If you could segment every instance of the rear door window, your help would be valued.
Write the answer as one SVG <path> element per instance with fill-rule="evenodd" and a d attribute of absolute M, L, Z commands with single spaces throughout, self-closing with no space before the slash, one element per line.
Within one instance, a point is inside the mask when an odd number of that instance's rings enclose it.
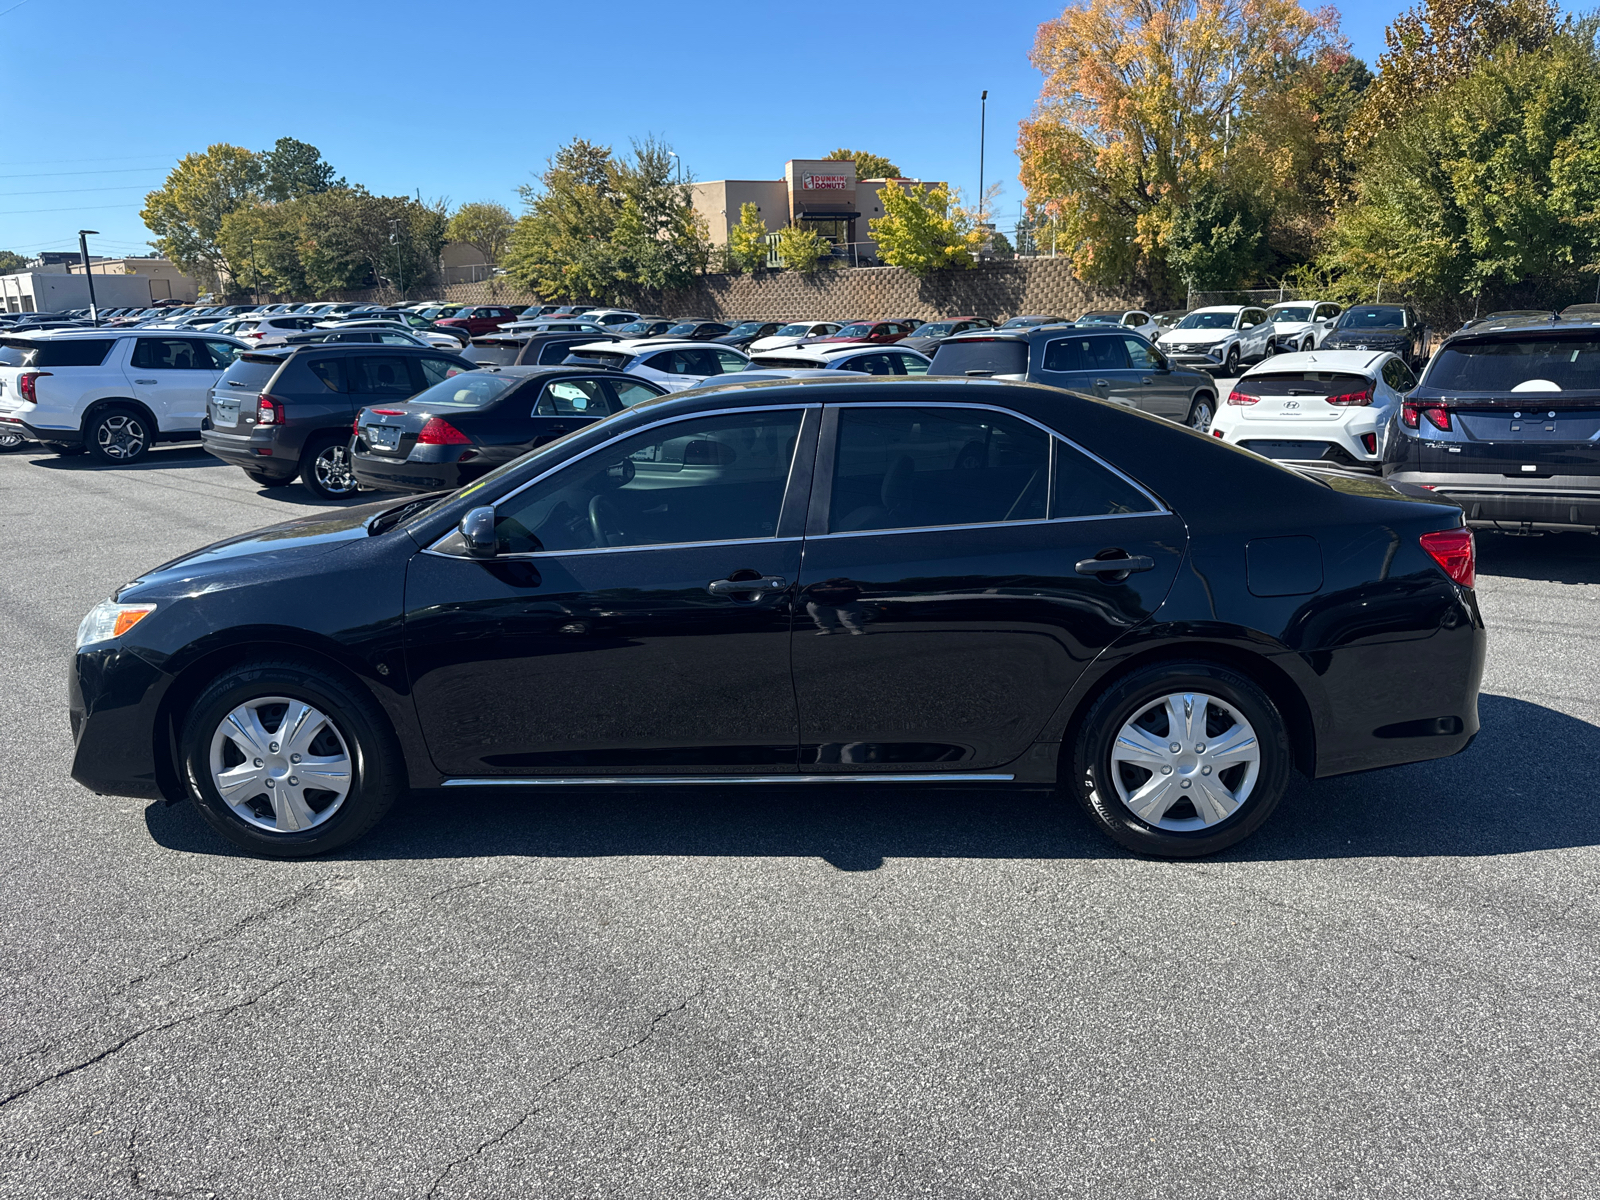
<path fill-rule="evenodd" d="M 190 338 L 138 338 L 130 364 L 134 370 L 213 370 L 211 357 L 204 343 Z"/>
<path fill-rule="evenodd" d="M 384 397 L 408 397 L 418 390 L 413 384 L 408 358 L 402 356 L 376 355 L 353 356 L 347 360 L 347 379 L 350 392 L 358 395 Z"/>
<path fill-rule="evenodd" d="M 869 354 L 850 357 L 840 364 L 839 369 L 843 370 L 864 372 L 870 375 L 893 375 L 899 373 L 887 354 Z"/>
<path fill-rule="evenodd" d="M 313 359 L 306 365 L 314 378 L 318 379 L 327 390 L 338 393 L 345 391 L 344 380 L 344 360 L 340 358 Z"/>

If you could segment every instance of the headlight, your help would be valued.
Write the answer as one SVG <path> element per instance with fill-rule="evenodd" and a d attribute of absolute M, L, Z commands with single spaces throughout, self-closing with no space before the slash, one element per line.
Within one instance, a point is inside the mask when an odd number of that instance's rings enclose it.
<path fill-rule="evenodd" d="M 94 607 L 83 619 L 78 629 L 76 645 L 79 650 L 86 645 L 122 636 L 157 607 L 153 604 L 119 604 L 109 598 Z"/>

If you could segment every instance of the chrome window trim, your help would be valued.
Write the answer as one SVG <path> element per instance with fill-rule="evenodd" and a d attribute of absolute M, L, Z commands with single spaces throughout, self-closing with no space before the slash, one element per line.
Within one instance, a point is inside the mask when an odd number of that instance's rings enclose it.
<path fill-rule="evenodd" d="M 780 404 L 752 407 L 743 407 L 667 416 L 656 422 L 622 432 L 582 453 L 551 467 L 484 506 L 496 508 L 560 470 L 579 462 L 627 438 L 680 422 L 747 413 L 792 411 L 802 414 L 810 410 L 820 410 L 823 406 L 819 401 L 805 404 Z M 633 550 L 659 547 L 663 545 L 718 544 L 724 543 L 665 543 L 652 546 L 601 548 L 579 551 L 550 551 L 537 553 L 556 556 L 568 553 L 593 553 L 597 549 Z M 453 528 L 423 550 L 452 560 L 462 558 L 438 550 L 439 544 L 455 534 Z M 785 482 L 785 496 L 794 483 L 795 459 L 791 458 L 789 475 Z M 780 539 L 737 539 L 733 541 L 769 543 Z M 796 439 L 796 450 L 798 454 L 800 439 Z M 619 411 L 633 411 L 637 406 Z M 496 559 L 513 557 L 496 555 Z M 663 398 L 671 397 L 672 393 L 667 393 Z"/>
<path fill-rule="evenodd" d="M 946 773 L 892 773 L 857 775 L 818 775 L 796 774 L 761 775 L 610 776 L 598 777 L 469 777 L 446 779 L 441 787 L 574 786 L 579 785 L 734 784 L 909 782 L 1013 782 L 1015 774 L 950 772 Z"/>
<path fill-rule="evenodd" d="M 1104 514 L 1097 516 L 1086 516 L 975 523 L 955 525 L 900 527 L 854 531 L 845 531 L 808 535 L 808 541 L 881 535 L 933 532 L 950 532 L 983 529 L 997 529 L 1148 517 L 1171 516 L 1170 512 L 1164 510 L 1133 513 Z"/>
<path fill-rule="evenodd" d="M 794 536 L 644 544 L 634 546 L 600 547 L 559 551 L 518 552 L 495 555 L 493 561 L 512 561 L 548 558 L 565 558 L 574 556 L 619 553 L 653 550 L 699 548 L 722 546 L 755 545 L 761 546 L 802 541 L 804 536 Z M 463 556 L 446 554 L 431 547 L 422 552 L 457 559 Z"/>

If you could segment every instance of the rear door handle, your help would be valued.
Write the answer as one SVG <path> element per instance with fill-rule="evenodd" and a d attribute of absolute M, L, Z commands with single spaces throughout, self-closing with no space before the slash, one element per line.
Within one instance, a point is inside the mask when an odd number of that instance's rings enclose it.
<path fill-rule="evenodd" d="M 1093 384 L 1098 387 L 1109 387 L 1109 381 L 1105 379 L 1096 379 Z"/>
<path fill-rule="evenodd" d="M 1125 578 L 1128 574 L 1154 569 L 1155 561 L 1147 556 L 1133 556 L 1123 555 L 1118 557 L 1084 559 L 1075 564 L 1076 572 L 1083 575 L 1118 576 Z"/>
<path fill-rule="evenodd" d="M 1149 376 L 1142 377 L 1142 384 L 1148 386 L 1153 385 L 1154 381 L 1153 377 Z"/>
<path fill-rule="evenodd" d="M 786 578 L 779 576 L 756 576 L 745 579 L 719 579 L 707 584 L 708 592 L 716 596 L 725 596 L 743 602 L 757 602 L 765 598 L 770 593 L 780 593 L 787 588 Z"/>
<path fill-rule="evenodd" d="M 140 385 L 155 385 L 159 383 L 159 380 L 155 379 L 135 379 L 134 382 Z"/>

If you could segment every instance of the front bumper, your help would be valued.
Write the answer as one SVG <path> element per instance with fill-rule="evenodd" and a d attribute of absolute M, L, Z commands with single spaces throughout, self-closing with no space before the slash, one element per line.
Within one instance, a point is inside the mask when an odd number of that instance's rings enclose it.
<path fill-rule="evenodd" d="M 1161 346 L 1157 346 L 1171 363 L 1179 366 L 1209 370 L 1222 366 L 1225 360 L 1225 348 L 1220 355 L 1214 350 L 1174 350 Z"/>
<path fill-rule="evenodd" d="M 134 652 L 104 645 L 77 652 L 68 670 L 69 721 L 75 746 L 71 777 L 98 794 L 176 799 L 176 780 L 161 778 L 156 751 L 156 715 L 172 679 Z"/>

